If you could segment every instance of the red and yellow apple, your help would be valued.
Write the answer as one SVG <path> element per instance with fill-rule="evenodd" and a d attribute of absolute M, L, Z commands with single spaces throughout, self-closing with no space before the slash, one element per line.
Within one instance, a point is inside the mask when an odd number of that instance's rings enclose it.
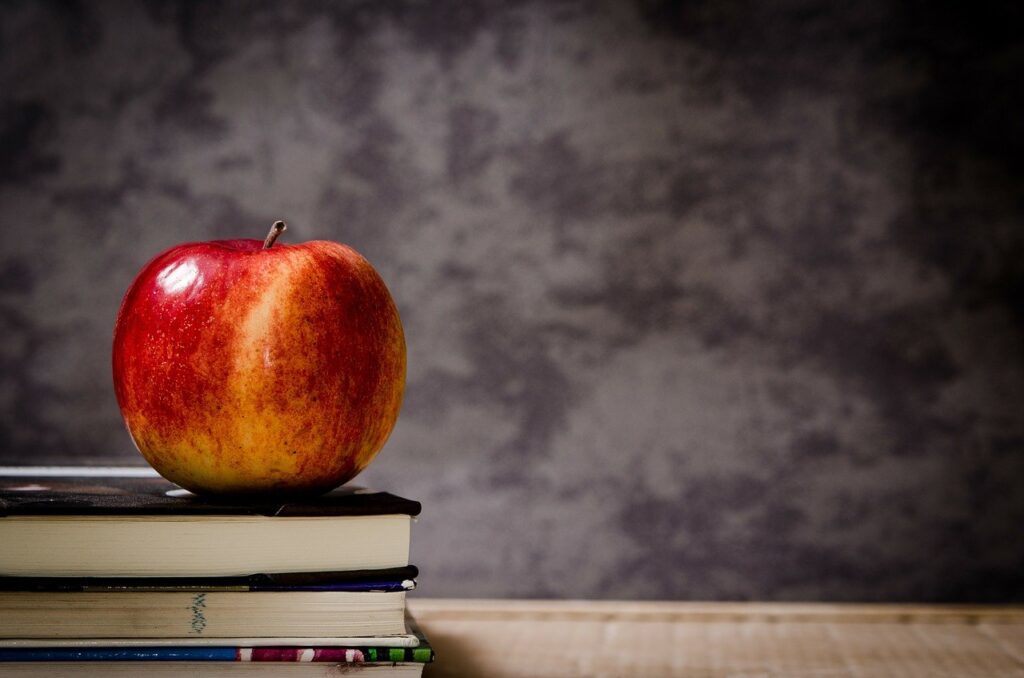
<path fill-rule="evenodd" d="M 164 477 L 192 491 L 207 494 L 321 493 L 347 481 L 365 468 L 384 445 L 396 422 L 404 390 L 407 351 L 398 311 L 381 277 L 364 257 L 345 245 L 322 240 L 296 245 L 274 244 L 285 225 L 277 221 L 266 240 L 236 240 L 183 244 L 160 254 L 143 268 L 126 293 L 116 323 L 113 348 L 113 372 L 116 395 L 126 426 L 140 453 Z"/>

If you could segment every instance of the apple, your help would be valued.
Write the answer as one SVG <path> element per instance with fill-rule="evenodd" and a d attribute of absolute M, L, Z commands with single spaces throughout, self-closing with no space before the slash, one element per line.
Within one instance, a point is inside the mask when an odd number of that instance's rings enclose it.
<path fill-rule="evenodd" d="M 366 467 L 384 445 L 397 420 L 405 384 L 406 348 L 399 313 L 381 277 L 366 259 L 348 246 L 324 240 L 294 245 L 274 244 L 286 226 L 279 220 L 264 241 L 248 239 L 181 244 L 159 255 L 142 269 L 126 293 L 117 318 L 113 344 L 113 375 L 116 395 L 126 426 L 139 452 L 164 477 L 193 492 L 214 495 L 308 494 L 325 492 L 349 480 Z"/>

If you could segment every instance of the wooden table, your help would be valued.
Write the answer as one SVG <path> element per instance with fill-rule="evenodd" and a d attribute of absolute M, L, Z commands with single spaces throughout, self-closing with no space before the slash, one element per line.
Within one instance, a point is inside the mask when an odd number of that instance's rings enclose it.
<path fill-rule="evenodd" d="M 488 676 L 502 677 L 607 676 L 722 678 L 920 678 L 1024 678 L 1024 607 L 1016 607 L 628 602 L 439 600 L 413 598 L 408 604 L 434 646 L 439 659 L 425 673 L 430 678 Z"/>

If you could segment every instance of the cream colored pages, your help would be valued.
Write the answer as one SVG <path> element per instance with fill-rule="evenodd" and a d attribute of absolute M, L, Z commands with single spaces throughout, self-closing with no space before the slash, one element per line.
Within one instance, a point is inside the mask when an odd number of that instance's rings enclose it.
<path fill-rule="evenodd" d="M 68 576 L 141 577 L 234 576 L 261 573 L 334 571 L 402 567 L 408 564 L 411 517 L 406 515 L 339 517 L 178 516 L 14 516 L 0 519 L 0 576 Z"/>

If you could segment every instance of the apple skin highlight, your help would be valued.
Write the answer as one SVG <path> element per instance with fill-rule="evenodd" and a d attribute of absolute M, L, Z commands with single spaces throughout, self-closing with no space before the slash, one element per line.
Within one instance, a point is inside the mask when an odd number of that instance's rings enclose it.
<path fill-rule="evenodd" d="M 217 495 L 323 493 L 349 480 L 366 467 L 386 442 L 397 420 L 405 384 L 406 348 L 399 313 L 382 279 L 365 258 L 347 246 L 327 241 L 272 246 L 274 235 L 266 240 L 237 240 L 184 244 L 166 251 L 144 267 L 126 293 L 116 323 L 113 348 L 113 372 L 116 396 L 129 432 L 142 456 L 164 477 L 194 492 Z"/>

